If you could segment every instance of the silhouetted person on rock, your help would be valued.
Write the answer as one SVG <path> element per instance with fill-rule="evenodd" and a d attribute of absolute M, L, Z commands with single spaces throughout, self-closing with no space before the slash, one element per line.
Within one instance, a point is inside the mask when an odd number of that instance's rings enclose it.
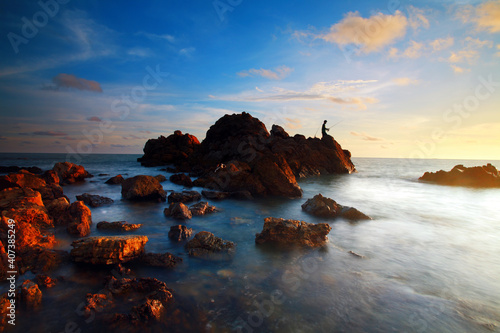
<path fill-rule="evenodd" d="M 322 139 L 328 138 L 329 137 L 333 139 L 330 135 L 327 134 L 327 131 L 329 131 L 329 128 L 326 127 L 327 120 L 324 120 L 324 122 L 322 126 Z"/>

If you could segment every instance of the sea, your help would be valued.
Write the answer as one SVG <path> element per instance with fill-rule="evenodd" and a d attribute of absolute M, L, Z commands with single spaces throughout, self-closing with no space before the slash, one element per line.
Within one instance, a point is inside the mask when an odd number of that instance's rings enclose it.
<path fill-rule="evenodd" d="M 147 251 L 159 253 L 169 252 L 182 258 L 183 262 L 172 269 L 139 266 L 131 268 L 138 277 L 153 277 L 165 282 L 173 291 L 176 305 L 188 320 L 172 323 L 168 331 L 177 332 L 205 331 L 210 332 L 489 332 L 500 331 L 500 189 L 481 189 L 443 186 L 420 182 L 418 178 L 426 171 L 450 170 L 455 165 L 475 166 L 490 163 L 500 168 L 500 161 L 424 159 L 352 158 L 358 172 L 351 174 L 319 176 L 298 180 L 304 194 L 301 199 L 268 198 L 245 201 L 234 200 L 208 201 L 220 211 L 181 222 L 164 216 L 163 211 L 169 203 L 135 203 L 122 200 L 119 186 L 107 185 L 104 181 L 118 174 L 126 178 L 138 175 L 172 175 L 159 167 L 145 168 L 137 162 L 138 155 L 94 155 L 83 156 L 80 164 L 95 176 L 83 183 L 64 186 L 64 192 L 73 202 L 78 194 L 89 193 L 113 198 L 114 204 L 91 209 L 93 222 L 91 236 L 112 235 L 119 233 L 98 231 L 94 226 L 100 221 L 124 221 L 144 224 L 131 234 L 148 235 Z M 7 332 L 65 332 L 109 331 L 99 321 L 100 312 L 90 319 L 82 316 L 81 308 L 87 294 L 100 292 L 109 268 L 65 264 L 50 276 L 63 276 L 55 287 L 43 290 L 42 307 L 33 311 L 19 311 L 16 325 Z M 266 217 L 293 219 L 314 223 L 327 222 L 332 226 L 327 246 L 317 249 L 299 249 L 259 246 L 255 244 L 255 234 L 261 231 Z M 184 223 L 196 232 L 209 231 L 222 238 L 236 243 L 236 251 L 231 260 L 202 260 L 188 256 L 183 242 L 173 242 L 167 236 L 170 226 Z M 342 205 L 352 206 L 373 218 L 367 221 L 328 220 L 311 216 L 302 211 L 301 204 L 318 193 L 333 199 Z M 37 166 L 46 170 L 65 158 L 65 154 L 0 154 L 0 165 Z M 73 239 L 63 230 L 55 230 L 60 241 L 56 248 L 70 251 Z M 166 191 L 182 191 L 183 187 L 166 181 L 162 185 Z M 19 277 L 17 283 L 33 277 L 31 272 Z M 202 324 L 202 329 L 189 323 L 195 321 Z M 153 326 L 143 331 L 155 331 Z M 8 286 L 3 282 L 1 292 Z"/>

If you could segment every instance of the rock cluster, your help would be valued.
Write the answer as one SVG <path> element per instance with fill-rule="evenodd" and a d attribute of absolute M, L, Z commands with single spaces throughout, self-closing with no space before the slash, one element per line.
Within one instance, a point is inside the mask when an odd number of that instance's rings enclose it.
<path fill-rule="evenodd" d="M 448 172 L 441 170 L 433 173 L 429 172 L 425 172 L 423 176 L 418 180 L 442 185 L 476 187 L 479 188 L 485 188 L 500 187 L 500 174 L 493 164 L 488 164 L 484 166 L 469 167 L 465 167 L 462 165 L 456 165 L 452 170 Z"/>
<path fill-rule="evenodd" d="M 208 202 L 200 202 L 189 207 L 189 208 L 181 202 L 177 202 L 175 203 L 171 203 L 169 207 L 164 209 L 164 214 L 165 216 L 183 220 L 190 219 L 194 216 L 199 216 L 203 215 L 217 211 L 216 207 L 208 204 Z"/>

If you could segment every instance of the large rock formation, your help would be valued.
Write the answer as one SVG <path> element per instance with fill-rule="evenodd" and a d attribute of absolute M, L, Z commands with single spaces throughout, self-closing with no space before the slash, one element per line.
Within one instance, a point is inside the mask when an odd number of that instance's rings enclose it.
<path fill-rule="evenodd" d="M 262 232 L 257 234 L 255 240 L 257 244 L 268 243 L 282 245 L 294 245 L 310 247 L 314 247 L 323 246 L 328 240 L 327 236 L 331 229 L 330 225 L 324 223 L 314 224 L 296 220 L 287 220 L 280 218 L 267 217 L 265 220 Z"/>
<path fill-rule="evenodd" d="M 306 212 L 312 215 L 325 218 L 334 218 L 341 217 L 350 220 L 370 220 L 371 218 L 353 207 L 345 206 L 339 204 L 332 199 L 325 197 L 319 194 L 308 200 L 300 207 Z"/>
<path fill-rule="evenodd" d="M 68 162 L 60 162 L 55 164 L 52 170 L 57 173 L 60 180 L 61 185 L 66 184 L 71 184 L 79 181 L 83 181 L 87 178 L 94 177 L 85 170 L 83 166 Z"/>
<path fill-rule="evenodd" d="M 442 185 L 463 186 L 483 188 L 500 187 L 500 175 L 497 169 L 493 165 L 488 163 L 487 165 L 483 166 L 469 167 L 465 167 L 462 165 L 458 165 L 448 172 L 441 170 L 434 173 L 429 172 L 425 172 L 423 176 L 418 180 Z"/>
<path fill-rule="evenodd" d="M 312 175 L 336 173 L 349 173 L 355 171 L 354 166 L 350 160 L 350 153 L 346 150 L 342 150 L 341 146 L 331 138 L 322 140 L 309 138 L 299 135 L 291 137 L 281 127 L 274 125 L 270 134 L 262 122 L 247 113 L 241 114 L 226 115 L 217 121 L 207 132 L 206 137 L 200 145 L 190 145 L 192 153 L 182 158 L 179 162 L 172 158 L 160 158 L 155 161 L 156 165 L 163 164 L 174 164 L 179 170 L 188 171 L 199 178 L 193 182 L 195 186 L 199 186 L 218 191 L 229 192 L 237 192 L 246 191 L 253 196 L 272 195 L 290 197 L 299 197 L 303 194 L 295 179 Z M 146 145 L 148 152 L 140 161 L 151 160 L 152 156 L 164 156 L 166 150 L 179 151 L 182 147 L 173 145 L 173 138 L 167 143 L 164 138 L 164 147 L 159 139 L 153 145 L 150 140 Z"/>
<path fill-rule="evenodd" d="M 127 178 L 122 184 L 122 188 L 121 192 L 123 197 L 129 200 L 141 200 L 162 201 L 166 201 L 166 194 L 162 186 L 158 180 L 154 177 L 145 175 L 140 175 L 131 178 Z"/>
<path fill-rule="evenodd" d="M 148 240 L 148 236 L 111 236 L 107 237 L 90 237 L 83 239 L 77 240 L 72 243 L 73 248 L 70 253 L 72 259 L 76 262 L 82 262 L 94 264 L 116 264 L 126 262 L 140 257 L 144 252 L 144 247 Z"/>

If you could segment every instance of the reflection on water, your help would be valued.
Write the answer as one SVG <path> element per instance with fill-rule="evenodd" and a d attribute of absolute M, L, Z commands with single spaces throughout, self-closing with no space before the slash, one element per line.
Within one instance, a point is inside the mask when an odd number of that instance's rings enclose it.
<path fill-rule="evenodd" d="M 120 187 L 103 184 L 105 180 L 119 173 L 131 176 L 139 174 L 167 174 L 156 168 L 142 168 L 135 160 L 136 156 L 90 156 L 83 164 L 94 175 L 105 173 L 110 176 L 96 176 L 86 183 L 64 187 L 65 192 L 72 201 L 76 195 L 85 192 L 107 196 L 115 200 L 114 204 L 93 209 L 93 235 L 113 235 L 95 229 L 96 222 L 124 220 L 130 223 L 142 223 L 144 227 L 132 233 L 148 235 L 147 251 L 172 252 L 185 260 L 173 270 L 150 267 L 131 267 L 137 275 L 159 278 L 173 289 L 177 306 L 209 331 L 280 332 L 488 332 L 500 325 L 500 220 L 497 207 L 500 200 L 500 189 L 481 190 L 440 186 L 420 183 L 416 180 L 426 171 L 452 168 L 455 164 L 478 165 L 495 161 L 468 161 L 428 160 L 417 164 L 395 159 L 354 159 L 358 174 L 317 177 L 300 180 L 305 197 L 293 200 L 274 198 L 249 202 L 232 200 L 213 202 L 221 211 L 215 214 L 194 218 L 186 222 L 195 232 L 207 230 L 220 237 L 237 243 L 237 250 L 233 260 L 212 262 L 189 258 L 183 247 L 185 243 L 171 242 L 167 235 L 170 226 L 179 222 L 163 216 L 163 210 L 167 204 L 130 203 L 121 200 Z M 35 313 L 19 315 L 31 320 L 20 322 L 15 331 L 24 332 L 47 331 L 60 332 L 68 322 L 74 321 L 83 332 L 100 330 L 94 323 L 87 324 L 75 311 L 88 293 L 99 291 L 108 272 L 106 268 L 70 265 L 56 273 L 66 277 L 58 286 L 44 291 L 43 307 Z M 316 223 L 329 222 L 332 227 L 329 244 L 322 249 L 308 250 L 282 250 L 254 245 L 255 234 L 261 231 L 264 218 L 269 216 L 298 219 Z M 327 221 L 304 214 L 299 206 L 307 199 L 319 193 L 332 198 L 341 204 L 353 206 L 375 219 L 352 224 L 345 220 Z M 1 164 L 43 165 L 50 162 L 38 160 L 5 160 Z M 60 247 L 69 251 L 71 239 L 62 230 L 58 235 L 63 238 Z M 167 182 L 162 185 L 167 190 L 181 190 L 180 186 Z M 190 331 L 193 327 L 178 327 L 178 331 Z M 364 258 L 353 256 L 349 251 L 361 254 Z"/>

